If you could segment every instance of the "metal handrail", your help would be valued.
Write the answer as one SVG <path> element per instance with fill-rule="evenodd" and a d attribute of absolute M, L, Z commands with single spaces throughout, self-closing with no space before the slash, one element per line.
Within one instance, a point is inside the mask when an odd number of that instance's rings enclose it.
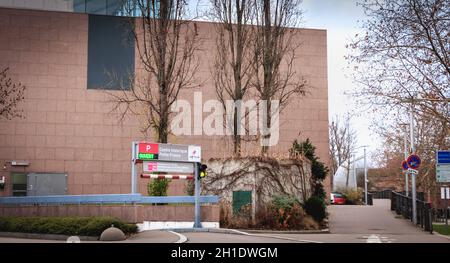
<path fill-rule="evenodd" d="M 401 215 L 405 218 L 412 221 L 412 198 L 410 197 L 394 191 L 392 191 L 391 198 L 391 210 L 396 212 L 396 214 Z M 426 231 L 433 232 L 433 228 L 432 221 L 433 210 L 429 203 L 420 200 L 416 200 L 417 210 L 417 224 Z"/>
<path fill-rule="evenodd" d="M 140 194 L 103 194 L 101 195 L 65 195 L 43 196 L 8 197 L 0 197 L 0 205 L 46 205 L 57 204 L 62 205 L 79 204 L 77 205 L 86 204 L 147 204 L 170 203 L 195 203 L 195 196 L 143 196 Z M 209 195 L 207 196 L 200 196 L 200 203 L 218 203 L 220 197 Z"/>

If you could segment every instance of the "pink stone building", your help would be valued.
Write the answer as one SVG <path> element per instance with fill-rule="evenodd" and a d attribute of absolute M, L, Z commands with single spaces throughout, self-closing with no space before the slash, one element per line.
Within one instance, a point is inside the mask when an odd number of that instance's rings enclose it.
<path fill-rule="evenodd" d="M 140 133 L 140 120 L 131 115 L 124 123 L 119 123 L 116 115 L 110 113 L 112 107 L 106 90 L 88 88 L 89 56 L 89 14 L 69 12 L 62 7 L 51 9 L 56 11 L 34 10 L 0 7 L 0 69 L 10 67 L 9 75 L 14 81 L 23 83 L 26 87 L 25 99 L 20 105 L 24 112 L 24 117 L 11 120 L 0 120 L 0 178 L 5 177 L 5 187 L 0 192 L 0 196 L 27 195 L 26 174 L 64 174 L 66 179 L 66 194 L 101 194 L 130 193 L 131 185 L 131 141 L 136 140 L 152 141 L 152 134 Z M 308 94 L 303 97 L 296 97 L 285 110 L 280 119 L 280 139 L 278 144 L 270 150 L 273 155 L 286 154 L 294 139 L 304 140 L 309 137 L 316 147 L 320 160 L 329 163 L 328 144 L 327 36 L 325 30 L 307 29 L 298 29 L 302 44 L 296 62 L 296 68 L 308 82 Z M 202 39 L 199 70 L 196 77 L 202 84 L 200 88 L 182 92 L 179 97 L 193 102 L 193 91 L 202 91 L 203 101 L 215 98 L 214 84 L 211 75 L 211 64 L 214 60 L 215 40 L 213 23 L 196 22 Z M 202 158 L 229 156 L 233 148 L 226 137 L 203 136 L 170 136 L 170 143 L 202 145 Z M 173 181 L 169 195 L 184 195 L 184 181 Z M 139 178 L 139 192 L 146 195 L 148 179 Z M 257 151 L 258 145 L 248 144 L 244 150 L 248 153 Z M 138 55 L 134 56 L 136 72 L 140 69 Z M 325 187 L 329 192 L 329 180 L 325 180 Z"/>

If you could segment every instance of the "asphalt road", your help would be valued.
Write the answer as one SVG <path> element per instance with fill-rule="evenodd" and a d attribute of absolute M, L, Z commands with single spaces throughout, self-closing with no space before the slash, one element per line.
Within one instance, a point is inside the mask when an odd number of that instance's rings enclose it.
<path fill-rule="evenodd" d="M 373 206 L 329 206 L 330 220 L 330 234 L 251 234 L 245 235 L 205 232 L 189 232 L 180 234 L 187 238 L 189 243 L 302 243 L 309 242 L 332 243 L 450 243 L 450 239 L 428 233 L 412 225 L 410 221 L 396 217 L 394 213 L 390 211 L 390 201 L 375 199 Z M 146 231 L 122 242 L 131 243 L 173 243 L 180 239 L 180 236 L 167 231 Z M 61 241 L 34 239 L 8 238 L 0 237 L 0 243 L 32 243 L 65 242 Z"/>
<path fill-rule="evenodd" d="M 431 234 L 420 229 L 414 226 L 410 221 L 396 217 L 394 213 L 390 211 L 390 200 L 374 199 L 374 206 L 329 206 L 330 220 L 330 234 L 257 234 L 250 236 L 241 236 L 230 234 L 198 233 L 183 233 L 191 242 L 244 242 L 263 243 L 269 241 L 274 243 L 283 242 L 312 242 L 335 243 L 450 243 L 450 239 Z"/>

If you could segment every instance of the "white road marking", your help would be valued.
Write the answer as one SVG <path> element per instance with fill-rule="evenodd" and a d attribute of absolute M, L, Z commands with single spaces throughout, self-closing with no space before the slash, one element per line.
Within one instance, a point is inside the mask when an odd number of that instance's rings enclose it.
<path fill-rule="evenodd" d="M 322 243 L 324 242 L 308 240 L 299 239 L 284 237 L 270 235 L 258 234 L 253 234 L 246 232 L 241 231 L 233 229 L 230 229 L 230 231 L 234 232 L 237 234 L 243 235 L 256 237 L 271 238 L 287 240 L 299 242 L 308 243 Z"/>
<path fill-rule="evenodd" d="M 174 242 L 175 243 L 183 243 L 187 242 L 187 237 L 179 233 L 172 231 L 168 231 L 168 232 L 178 236 L 179 237 L 178 241 Z"/>
<path fill-rule="evenodd" d="M 366 243 L 382 243 L 382 242 L 379 236 L 374 234 L 373 234 L 368 237 L 367 238 Z"/>

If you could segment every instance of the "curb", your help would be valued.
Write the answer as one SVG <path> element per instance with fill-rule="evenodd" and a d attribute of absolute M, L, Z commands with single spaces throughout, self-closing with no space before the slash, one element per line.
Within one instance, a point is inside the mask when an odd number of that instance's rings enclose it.
<path fill-rule="evenodd" d="M 183 228 L 177 229 L 173 228 L 175 229 L 165 229 L 168 231 L 172 231 L 180 233 L 191 232 L 209 232 L 213 233 L 236 234 L 244 235 L 253 234 L 325 234 L 330 233 L 330 229 L 314 230 L 302 230 L 282 231 L 260 230 L 244 230 L 246 229 L 240 230 L 235 229 L 219 228 L 220 229 L 214 228 Z"/>
<path fill-rule="evenodd" d="M 215 233 L 234 234 L 240 234 L 236 232 L 240 232 L 240 231 L 232 229 L 228 229 L 220 228 L 219 229 L 213 228 L 174 228 L 170 229 L 165 229 L 165 230 L 179 233 L 194 232 L 208 232 Z"/>
<path fill-rule="evenodd" d="M 12 232 L 0 232 L 0 237 L 20 238 L 29 239 L 42 239 L 49 240 L 62 241 L 66 241 L 70 236 L 65 235 L 51 234 L 26 233 Z M 78 236 L 80 239 L 80 241 L 99 241 L 99 237 L 93 236 Z"/>
<path fill-rule="evenodd" d="M 443 235 L 435 231 L 433 231 L 432 234 L 438 236 L 445 238 L 450 240 L 450 236 L 446 235 Z"/>
<path fill-rule="evenodd" d="M 242 230 L 248 233 L 261 234 L 326 234 L 330 233 L 330 231 L 327 227 L 327 229 L 317 230 L 295 230 L 281 231 L 261 230 Z"/>

